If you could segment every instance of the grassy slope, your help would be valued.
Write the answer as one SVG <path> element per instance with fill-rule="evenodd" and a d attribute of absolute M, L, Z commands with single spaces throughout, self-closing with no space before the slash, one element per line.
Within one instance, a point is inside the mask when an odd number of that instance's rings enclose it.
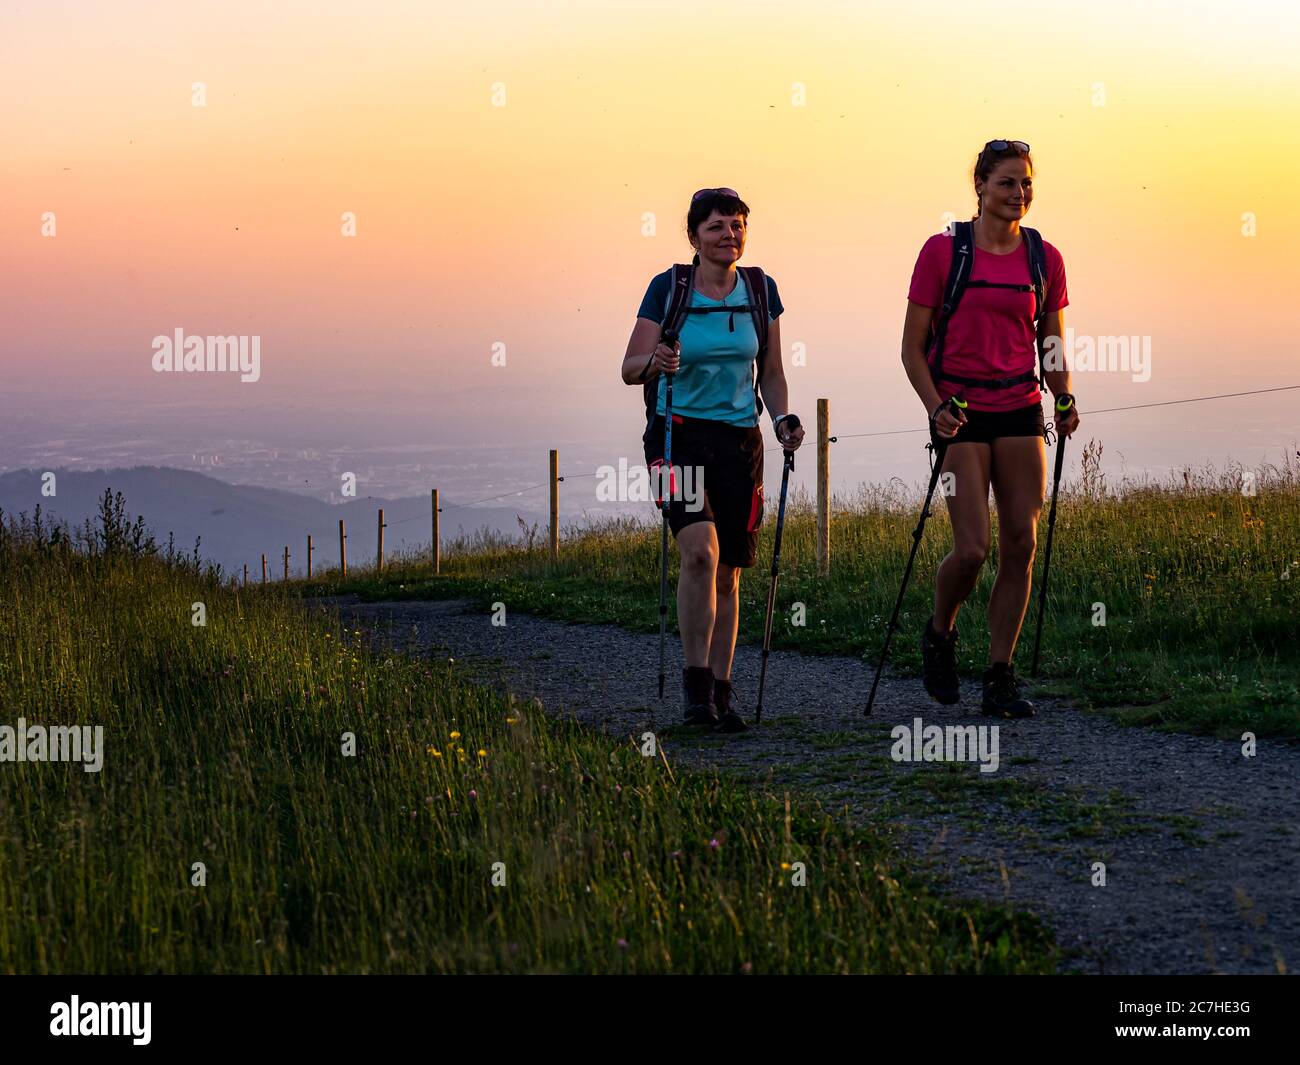
<path fill-rule="evenodd" d="M 666 760 L 562 724 L 466 683 L 447 666 L 367 654 L 352 636 L 273 589 L 239 593 L 152 559 L 87 558 L 0 539 L 0 693 L 8 724 L 102 724 L 106 733 L 104 770 L 92 775 L 71 764 L 0 763 L 0 972 L 234 972 L 757 971 L 994 972 L 1051 970 L 1055 950 L 1037 922 L 995 908 L 938 901 L 905 872 L 881 840 L 799 800 L 792 806 L 727 780 L 671 771 Z M 782 863 L 806 863 L 807 887 L 793 887 Z M 357 756 L 340 754 L 343 733 L 356 733 Z M 190 885 L 195 861 L 207 866 L 206 887 Z M 504 863 L 506 886 L 491 884 L 492 864 Z M 206 604 L 206 626 L 190 623 L 196 602 Z"/>
<path fill-rule="evenodd" d="M 1167 485 L 1126 485 L 1120 494 L 1104 491 L 1093 465 L 1080 488 L 1063 498 L 1058 515 L 1043 651 L 1044 687 L 1128 721 L 1226 735 L 1255 733 L 1300 737 L 1300 653 L 1296 640 L 1300 610 L 1300 468 L 1257 470 L 1253 496 L 1242 494 L 1241 472 L 1192 471 Z M 400 562 L 379 575 L 365 570 L 342 581 L 333 573 L 307 587 L 308 593 L 354 591 L 368 598 L 464 597 L 575 621 L 604 621 L 647 632 L 657 628 L 658 534 L 615 523 L 566 535 L 559 564 L 551 567 L 541 551 L 481 542 L 451 551 L 436 580 L 425 562 Z M 918 505 L 897 494 L 877 490 L 837 505 L 833 521 L 833 567 L 826 580 L 815 574 L 813 517 L 806 506 L 796 508 L 786 524 L 774 644 L 782 648 L 876 656 L 909 548 Z M 920 668 L 915 636 L 929 613 L 934 569 L 952 542 L 945 512 L 939 505 L 926 532 L 891 658 L 896 669 L 911 674 Z M 987 657 L 987 631 L 982 622 L 996 562 L 991 561 L 959 621 L 961 666 L 968 677 L 976 676 Z M 765 560 L 742 581 L 741 640 L 760 639 L 768 584 Z M 1035 590 L 1018 658 L 1027 672 L 1036 608 Z M 770 559 L 773 521 L 768 517 L 759 559 Z M 794 603 L 805 604 L 806 625 L 791 623 Z M 1096 625 L 1097 604 L 1105 605 L 1105 625 Z"/>

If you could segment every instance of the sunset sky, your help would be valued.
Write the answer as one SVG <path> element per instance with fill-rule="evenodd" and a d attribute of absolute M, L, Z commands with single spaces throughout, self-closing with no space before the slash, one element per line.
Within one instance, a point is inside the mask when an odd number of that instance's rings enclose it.
<path fill-rule="evenodd" d="M 624 346 L 649 277 L 691 254 L 681 230 L 690 193 L 699 186 L 734 185 L 753 208 L 746 262 L 763 266 L 781 285 L 784 343 L 806 345 L 808 366 L 789 370 L 793 408 L 811 420 L 816 396 L 830 396 L 839 431 L 902 428 L 921 416 L 897 360 L 905 294 L 917 250 L 948 213 L 973 213 L 969 169 L 982 142 L 1001 135 L 1031 142 L 1037 199 L 1027 219 L 1063 252 L 1069 280 L 1068 323 L 1081 333 L 1151 336 L 1152 379 L 1138 385 L 1125 374 L 1079 375 L 1080 409 L 1295 383 L 1300 179 L 1300 13 L 1280 3 L 909 4 L 809 3 L 616 3 L 23 3 L 7 2 L 0 26 L 0 272 L 4 388 L 55 426 L 84 419 L 98 396 L 117 395 L 141 425 L 175 404 L 256 429 L 292 416 L 345 428 L 363 422 L 430 443 L 508 442 L 533 449 L 558 440 L 610 456 L 639 454 L 640 396 L 617 379 Z M 261 336 L 261 381 L 152 372 L 152 337 L 174 331 Z M 1294 393 L 1249 406 L 1187 408 L 1201 425 L 1271 424 L 1295 436 Z M 342 213 L 355 212 L 357 237 L 341 236 Z M 192 106 L 192 83 L 206 83 L 207 106 Z M 491 366 L 493 343 L 506 344 L 506 367 Z M 42 236 L 43 213 L 54 212 L 58 236 Z M 1244 213 L 1254 212 L 1257 236 L 1242 236 Z M 644 213 L 656 214 L 656 235 L 642 235 Z M 1192 433 L 1171 414 L 1160 427 Z"/>

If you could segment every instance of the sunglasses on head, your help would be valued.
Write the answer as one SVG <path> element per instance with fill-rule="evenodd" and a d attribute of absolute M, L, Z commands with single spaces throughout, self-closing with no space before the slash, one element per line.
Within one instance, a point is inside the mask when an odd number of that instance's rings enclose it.
<path fill-rule="evenodd" d="M 728 196 L 739 199 L 738 193 L 733 189 L 725 187 L 719 188 L 708 188 L 697 191 L 692 198 L 692 203 L 707 195 L 714 194 L 719 194 Z"/>
<path fill-rule="evenodd" d="M 1030 147 L 1026 142 L 1018 140 L 992 140 L 986 143 L 985 150 L 1002 151 L 1012 148 L 1028 153 L 1030 152 Z"/>

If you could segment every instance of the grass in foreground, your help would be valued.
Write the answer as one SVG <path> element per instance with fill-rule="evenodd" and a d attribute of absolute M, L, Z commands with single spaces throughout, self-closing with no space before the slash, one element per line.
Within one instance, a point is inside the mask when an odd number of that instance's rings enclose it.
<path fill-rule="evenodd" d="M 467 683 L 449 666 L 366 653 L 357 637 L 276 590 L 236 593 L 197 566 L 171 565 L 119 539 L 89 555 L 8 528 L 0 538 L 0 686 L 8 723 L 103 725 L 105 758 L 99 774 L 70 763 L 0 764 L 0 971 L 10 973 L 267 972 L 1041 972 L 1055 967 L 1055 949 L 1039 922 L 994 906 L 959 904 L 930 895 L 876 836 L 800 801 L 792 805 L 725 779 L 673 771 L 671 761 L 564 724 Z M 794 863 L 804 863 L 807 887 L 790 886 Z M 356 734 L 356 757 L 341 754 L 345 733 Z M 206 887 L 191 884 L 196 862 L 206 865 Z M 196 602 L 206 609 L 206 625 L 192 624 Z"/>
<path fill-rule="evenodd" d="M 1294 463 L 1252 471 L 1189 470 L 1165 483 L 1129 482 L 1109 491 L 1099 470 L 1100 446 L 1087 446 L 1081 482 L 1062 488 L 1043 641 L 1044 688 L 1128 722 L 1207 733 L 1300 736 L 1300 649 L 1296 640 L 1300 603 L 1300 468 Z M 341 582 L 335 572 L 305 587 L 307 593 L 359 592 L 365 599 L 463 597 L 569 620 L 608 622 L 643 631 L 657 630 L 659 530 L 626 522 L 601 524 L 565 535 L 558 564 L 550 565 L 543 546 L 528 550 L 482 536 L 450 545 L 441 575 L 434 579 L 427 561 L 399 561 L 380 574 L 364 570 Z M 897 485 L 868 489 L 834 504 L 830 577 L 816 576 L 813 515 L 807 500 L 796 500 L 785 531 L 773 646 L 810 652 L 864 655 L 874 663 L 911 543 L 920 500 Z M 930 613 L 934 571 L 952 542 L 943 504 L 935 501 L 891 653 L 893 668 L 908 675 L 919 673 L 918 633 Z M 959 621 L 959 663 L 966 678 L 976 678 L 988 659 L 984 615 L 996 567 L 996 528 L 990 561 Z M 775 506 L 765 524 L 758 566 L 742 579 L 741 640 L 761 640 Z M 1018 657 L 1027 673 L 1037 601 L 1035 588 Z M 803 627 L 791 621 L 796 603 L 807 611 Z M 1043 517 L 1037 578 L 1047 526 Z"/>

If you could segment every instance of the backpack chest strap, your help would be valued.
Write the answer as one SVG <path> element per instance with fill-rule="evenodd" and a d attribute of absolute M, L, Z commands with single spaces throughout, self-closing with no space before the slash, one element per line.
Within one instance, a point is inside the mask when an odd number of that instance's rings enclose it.
<path fill-rule="evenodd" d="M 700 315 L 714 313 L 728 313 L 730 317 L 728 321 L 728 332 L 735 333 L 735 314 L 740 313 L 752 316 L 754 308 L 747 304 L 726 305 L 707 307 L 691 307 L 686 309 L 685 313 L 689 315 Z"/>
<path fill-rule="evenodd" d="M 966 288 L 999 288 L 1008 289 L 1024 293 L 1031 293 L 1035 291 L 1034 286 L 1029 284 L 1018 284 L 993 282 L 982 280 L 971 280 L 966 283 Z"/>

